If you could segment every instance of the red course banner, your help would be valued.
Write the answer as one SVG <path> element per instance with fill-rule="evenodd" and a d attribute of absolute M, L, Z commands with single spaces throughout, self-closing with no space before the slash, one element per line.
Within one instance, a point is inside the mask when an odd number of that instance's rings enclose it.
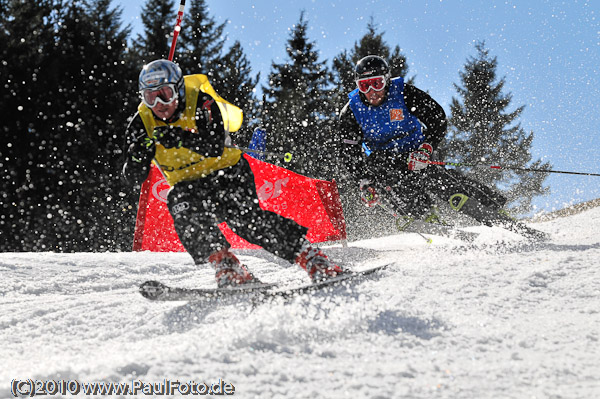
<path fill-rule="evenodd" d="M 340 198 L 335 181 L 327 181 L 309 178 L 280 167 L 243 155 L 249 162 L 255 176 L 255 182 L 261 208 L 274 212 L 294 220 L 301 225 L 309 228 L 307 238 L 312 242 L 336 241 L 346 239 L 346 228 Z M 172 219 L 167 208 L 167 195 L 170 187 L 154 163 L 148 178 L 143 184 L 140 196 L 133 247 L 133 251 L 176 252 L 185 251 L 175 231 Z M 224 221 L 219 227 L 233 248 L 261 248 L 248 242 L 234 233 Z"/>

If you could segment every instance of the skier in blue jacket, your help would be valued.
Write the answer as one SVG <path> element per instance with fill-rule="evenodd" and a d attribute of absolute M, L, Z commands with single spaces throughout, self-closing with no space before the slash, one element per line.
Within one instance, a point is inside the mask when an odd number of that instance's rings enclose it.
<path fill-rule="evenodd" d="M 426 93 L 412 85 L 405 83 L 401 77 L 392 78 L 387 62 L 379 56 L 370 55 L 359 60 L 355 68 L 355 80 L 358 87 L 348 95 L 349 101 L 341 111 L 337 128 L 338 156 L 346 169 L 342 182 L 358 182 L 364 201 L 369 205 L 375 204 L 381 191 L 387 188 L 402 194 L 402 203 L 396 204 L 404 214 L 418 218 L 422 216 L 431 208 L 432 202 L 428 194 L 423 188 L 428 177 L 426 172 L 427 162 L 445 135 L 447 124 L 445 112 L 441 106 Z"/>

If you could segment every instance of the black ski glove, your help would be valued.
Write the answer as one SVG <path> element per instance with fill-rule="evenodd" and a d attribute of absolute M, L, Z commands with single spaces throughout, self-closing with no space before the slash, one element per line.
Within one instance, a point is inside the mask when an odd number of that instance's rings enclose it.
<path fill-rule="evenodd" d="M 127 182 L 132 183 L 135 187 L 139 187 L 143 181 L 148 175 L 150 169 L 150 165 L 155 155 L 155 142 L 149 136 L 144 135 L 134 139 L 128 150 L 125 163 L 124 163 L 122 172 L 124 177 Z"/>
<path fill-rule="evenodd" d="M 191 133 L 177 126 L 170 126 L 159 126 L 154 129 L 154 137 L 157 143 L 162 145 L 166 148 L 174 148 L 178 149 L 182 147 L 188 147 L 191 138 L 190 135 Z"/>
<path fill-rule="evenodd" d="M 155 155 L 155 144 L 154 140 L 147 136 L 136 138 L 130 146 L 128 150 L 128 155 L 130 160 L 135 163 L 144 165 L 149 164 L 152 159 Z"/>

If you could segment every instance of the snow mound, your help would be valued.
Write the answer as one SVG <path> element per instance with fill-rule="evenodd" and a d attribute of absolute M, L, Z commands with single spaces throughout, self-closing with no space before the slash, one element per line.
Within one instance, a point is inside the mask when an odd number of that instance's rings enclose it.
<path fill-rule="evenodd" d="M 235 396 L 281 398 L 392 398 L 558 397 L 565 398 L 595 397 L 600 391 L 600 310 L 600 240 L 594 230 L 600 219 L 600 208 L 592 208 L 580 213 L 532 225 L 552 235 L 548 242 L 532 243 L 501 229 L 471 227 L 482 234 L 472 244 L 435 236 L 432 245 L 412 233 L 350 243 L 348 248 L 333 246 L 324 249 L 334 260 L 358 269 L 368 267 L 370 262 L 392 261 L 394 265 L 359 284 L 288 301 L 259 304 L 225 301 L 221 303 L 150 302 L 141 297 L 136 288 L 145 280 L 156 279 L 172 285 L 213 286 L 213 272 L 194 265 L 186 253 L 1 253 L 0 266 L 3 281 L 0 291 L 0 356 L 5 360 L 0 367 L 0 392 L 7 396 L 13 379 L 76 380 L 82 383 L 96 382 L 155 383 L 171 380 L 217 383 L 220 379 L 235 386 Z M 241 251 L 240 258 L 261 279 L 291 285 L 308 282 L 305 272 L 262 251 Z"/>

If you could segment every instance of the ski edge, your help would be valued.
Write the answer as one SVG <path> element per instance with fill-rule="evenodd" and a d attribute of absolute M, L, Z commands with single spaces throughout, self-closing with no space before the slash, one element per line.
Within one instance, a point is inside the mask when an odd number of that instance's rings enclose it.
<path fill-rule="evenodd" d="M 292 297 L 303 294 L 318 291 L 326 287 L 333 287 L 348 282 L 364 278 L 371 274 L 384 269 L 394 264 L 395 263 L 391 262 L 358 271 L 352 271 L 347 274 L 318 282 L 294 287 L 277 289 L 277 284 L 266 284 L 248 289 L 191 288 L 179 287 L 172 287 L 158 281 L 150 280 L 143 283 L 139 286 L 139 292 L 145 298 L 152 301 L 195 301 L 224 298 L 231 298 L 236 296 L 263 299 L 286 298 Z"/>
<path fill-rule="evenodd" d="M 363 279 L 394 264 L 394 262 L 390 262 L 384 264 L 361 270 L 355 271 L 351 271 L 349 274 L 324 280 L 319 282 L 289 288 L 285 288 L 261 292 L 264 296 L 269 298 L 284 297 L 292 297 L 306 293 L 315 292 L 327 287 L 334 287 L 339 285 L 343 285 L 344 282 L 355 282 Z"/>

